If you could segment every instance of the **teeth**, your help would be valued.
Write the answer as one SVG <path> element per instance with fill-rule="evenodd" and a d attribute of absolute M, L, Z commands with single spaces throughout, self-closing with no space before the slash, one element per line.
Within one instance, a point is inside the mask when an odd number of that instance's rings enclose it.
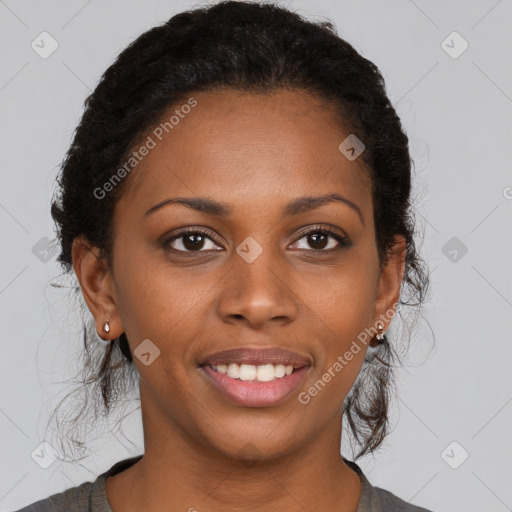
<path fill-rule="evenodd" d="M 265 364 L 267 365 L 262 365 L 257 367 L 256 378 L 259 381 L 266 382 L 271 381 L 275 378 L 276 374 L 276 373 L 274 365 L 270 364 Z"/>
<path fill-rule="evenodd" d="M 286 373 L 285 366 L 283 365 L 276 365 L 275 368 L 275 377 L 279 378 L 284 376 Z"/>
<path fill-rule="evenodd" d="M 227 374 L 229 377 L 237 379 L 239 376 L 240 366 L 236 364 L 231 364 L 227 366 Z M 212 368 L 216 369 L 215 367 Z"/>
<path fill-rule="evenodd" d="M 257 370 L 256 366 L 252 365 L 242 364 L 239 369 L 239 376 L 240 380 L 247 381 L 255 380 L 257 375 Z"/>
<path fill-rule="evenodd" d="M 275 365 L 271 364 L 258 365 L 240 364 L 232 363 L 230 364 L 212 365 L 212 368 L 219 373 L 227 375 L 232 378 L 244 381 L 252 381 L 256 380 L 262 382 L 268 382 L 278 378 L 290 375 L 294 369 L 292 365 L 287 365 L 287 366 L 280 364 Z"/>
<path fill-rule="evenodd" d="M 226 374 L 227 374 L 227 365 L 218 365 L 216 368 L 216 369 L 219 373 Z"/>

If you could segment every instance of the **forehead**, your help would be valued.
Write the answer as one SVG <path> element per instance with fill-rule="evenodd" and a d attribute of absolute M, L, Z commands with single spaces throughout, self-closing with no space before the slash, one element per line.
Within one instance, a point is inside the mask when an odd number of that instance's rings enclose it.
<path fill-rule="evenodd" d="M 339 146 L 350 134 L 350 126 L 343 126 L 334 107 L 305 92 L 281 90 L 268 94 L 259 94 L 227 90 L 200 93 L 190 95 L 196 103 L 191 109 L 183 106 L 192 103 L 185 101 L 169 108 L 148 132 L 142 140 L 151 140 L 152 147 L 136 166 L 120 201 L 126 204 L 142 203 L 148 207 L 169 195 L 183 194 L 214 197 L 229 202 L 260 198 L 264 208 L 275 201 L 299 195 L 341 192 L 362 203 L 371 201 L 369 177 L 361 158 L 351 161 L 339 150 Z"/>

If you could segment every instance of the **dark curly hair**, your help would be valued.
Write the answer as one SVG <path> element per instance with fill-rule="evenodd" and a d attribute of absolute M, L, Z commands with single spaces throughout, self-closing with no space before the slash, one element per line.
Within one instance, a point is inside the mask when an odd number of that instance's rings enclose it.
<path fill-rule="evenodd" d="M 150 128 L 158 122 L 170 106 L 177 105 L 194 93 L 228 88 L 262 95 L 283 88 L 310 93 L 325 101 L 339 117 L 340 126 L 347 127 L 366 145 L 361 157 L 371 178 L 377 248 L 381 264 L 385 263 L 398 234 L 407 240 L 405 270 L 398 310 L 401 317 L 403 304 L 417 309 L 424 302 L 429 284 L 428 273 L 414 243 L 415 225 L 411 201 L 411 162 L 407 138 L 400 121 L 386 94 L 384 80 L 377 67 L 338 35 L 331 21 L 312 22 L 276 4 L 241 1 L 224 1 L 213 5 L 179 13 L 161 25 L 148 30 L 130 44 L 104 73 L 94 91 L 85 101 L 85 109 L 57 178 L 58 188 L 51 207 L 61 248 L 58 260 L 68 275 L 72 269 L 71 247 L 75 237 L 84 234 L 90 243 L 99 249 L 110 265 L 113 240 L 112 220 L 115 207 L 131 175 L 115 187 L 100 201 L 93 191 L 108 180 Z M 355 458 L 377 449 L 388 432 L 388 409 L 393 381 L 393 360 L 398 354 L 386 337 L 377 348 L 370 347 L 361 372 L 343 406 L 344 418 L 361 449 Z M 125 333 L 108 345 L 100 344 L 94 328 L 84 321 L 83 337 L 86 358 L 81 388 L 89 391 L 96 409 L 108 414 L 136 382 L 137 374 Z M 86 412 L 86 399 L 70 426 L 75 425 L 79 417 Z"/>

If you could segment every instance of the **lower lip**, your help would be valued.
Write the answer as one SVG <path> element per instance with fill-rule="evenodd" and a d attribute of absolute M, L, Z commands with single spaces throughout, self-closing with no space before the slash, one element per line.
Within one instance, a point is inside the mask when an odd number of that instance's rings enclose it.
<path fill-rule="evenodd" d="M 203 366 L 202 369 L 207 376 L 209 381 L 226 396 L 234 402 L 240 405 L 248 407 L 264 407 L 276 405 L 288 397 L 300 386 L 306 375 L 309 367 L 303 367 L 286 376 L 268 382 L 252 381 L 243 381 L 239 379 L 234 379 L 226 375 L 213 370 L 210 366 Z"/>

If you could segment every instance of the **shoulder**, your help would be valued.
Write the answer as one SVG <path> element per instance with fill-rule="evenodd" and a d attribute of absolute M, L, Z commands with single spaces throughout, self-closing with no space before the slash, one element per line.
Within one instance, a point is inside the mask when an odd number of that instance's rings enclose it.
<path fill-rule="evenodd" d="M 94 483 L 92 482 L 86 482 L 78 486 L 69 489 L 33 503 L 15 512 L 88 512 L 89 508 L 89 499 Z"/>
<path fill-rule="evenodd" d="M 403 512 L 433 512 L 427 509 L 417 506 L 413 505 L 403 500 L 397 496 L 386 490 L 378 487 L 374 487 L 374 489 L 379 498 L 380 503 L 382 508 L 382 512 L 394 512 L 398 511 Z"/>
<path fill-rule="evenodd" d="M 357 512 L 434 512 L 429 510 L 409 503 L 387 490 L 372 485 L 358 464 L 343 457 L 346 464 L 354 470 L 359 476 L 361 483 L 361 491 L 360 500 Z"/>
<path fill-rule="evenodd" d="M 94 482 L 85 482 L 77 486 L 35 502 L 14 512 L 112 512 L 107 498 L 105 484 L 108 477 L 116 474 L 131 466 L 141 459 L 143 455 L 140 455 L 119 461 L 106 471 L 98 476 Z"/>

